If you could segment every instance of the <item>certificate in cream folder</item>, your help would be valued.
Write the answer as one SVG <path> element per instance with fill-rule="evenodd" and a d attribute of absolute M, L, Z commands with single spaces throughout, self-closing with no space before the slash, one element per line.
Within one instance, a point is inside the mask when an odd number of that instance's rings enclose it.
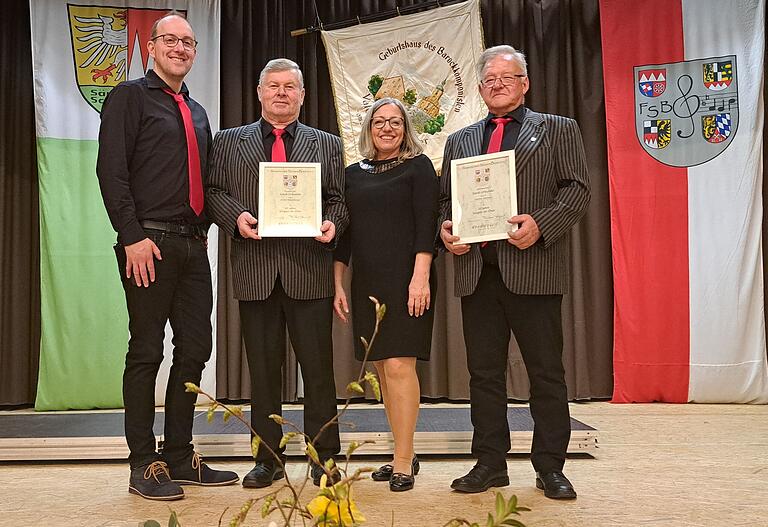
<path fill-rule="evenodd" d="M 316 163 L 259 162 L 258 234 L 262 237 L 315 237 L 321 234 L 320 228 L 322 220 L 321 183 L 321 164 Z"/>
<path fill-rule="evenodd" d="M 452 233 L 460 238 L 459 243 L 471 243 L 507 239 L 508 233 L 516 230 L 518 226 L 507 223 L 508 219 L 517 213 L 516 178 L 514 150 L 492 153 L 468 158 L 451 160 L 452 218 Z"/>

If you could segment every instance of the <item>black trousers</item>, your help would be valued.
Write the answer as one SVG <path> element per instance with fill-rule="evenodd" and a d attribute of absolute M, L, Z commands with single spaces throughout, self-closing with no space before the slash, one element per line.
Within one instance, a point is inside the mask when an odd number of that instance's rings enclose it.
<path fill-rule="evenodd" d="M 269 297 L 261 301 L 240 301 L 240 316 L 251 380 L 251 424 L 255 431 L 271 449 L 281 455 L 285 449 L 278 446 L 283 433 L 281 427 L 269 418 L 270 414 L 281 414 L 282 396 L 281 371 L 285 357 L 286 327 L 303 375 L 304 393 L 304 432 L 313 440 L 324 424 L 331 420 L 337 413 L 332 350 L 332 298 L 298 300 L 288 297 L 279 279 Z M 338 425 L 327 428 L 313 443 L 322 461 L 340 452 Z M 257 462 L 273 460 L 267 448 L 260 448 L 256 458 Z"/>
<path fill-rule="evenodd" d="M 498 267 L 485 265 L 475 292 L 462 298 L 462 315 L 470 382 L 471 417 L 474 428 L 472 454 L 480 463 L 499 469 L 506 466 L 506 454 L 511 447 L 507 414 L 506 378 L 510 332 L 514 333 L 526 367 L 530 383 L 530 409 L 534 422 L 534 429 L 531 460 L 536 472 L 562 471 L 570 435 L 570 421 L 562 355 L 561 295 L 519 295 L 510 292 L 503 283 Z"/>
<path fill-rule="evenodd" d="M 159 459 L 153 428 L 155 413 L 154 397 L 156 378 L 163 356 L 165 326 L 169 320 L 173 333 L 173 359 L 166 390 L 163 459 L 173 466 L 192 455 L 192 429 L 196 394 L 185 392 L 184 382 L 192 382 L 199 385 L 205 362 L 210 358 L 212 347 L 211 315 L 212 309 L 212 289 L 210 268 L 204 240 L 147 230 L 147 234 L 161 250 L 162 260 L 155 260 L 156 280 L 147 287 L 137 287 L 134 281 L 125 278 L 125 251 L 123 246 L 116 244 L 115 249 L 127 303 L 130 335 L 123 379 L 123 394 L 125 409 L 125 435 L 130 450 L 129 461 L 132 469 Z"/>

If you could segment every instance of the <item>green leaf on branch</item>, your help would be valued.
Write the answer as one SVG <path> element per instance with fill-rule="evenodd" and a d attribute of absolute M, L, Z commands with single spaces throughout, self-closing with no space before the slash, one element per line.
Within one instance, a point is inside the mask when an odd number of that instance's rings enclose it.
<path fill-rule="evenodd" d="M 297 435 L 297 432 L 286 432 L 282 437 L 280 441 L 279 446 L 281 448 L 285 447 L 285 446 L 291 439 Z"/>
<path fill-rule="evenodd" d="M 324 466 L 326 470 L 330 471 L 334 468 L 335 464 L 335 462 L 333 458 L 329 458 L 325 461 Z"/>
<path fill-rule="evenodd" d="M 488 519 L 487 517 L 486 527 L 494 527 L 494 519 L 490 512 L 489 514 L 488 512 Z"/>
<path fill-rule="evenodd" d="M 260 436 L 256 435 L 255 434 L 251 441 L 251 450 L 252 456 L 255 460 L 257 457 L 258 453 L 261 441 L 261 440 Z"/>
<path fill-rule="evenodd" d="M 141 527 L 161 527 L 160 523 L 155 520 L 148 520 L 141 524 Z"/>
<path fill-rule="evenodd" d="M 231 411 L 229 409 L 225 409 L 223 416 L 223 421 L 226 423 L 232 415 Z"/>
<path fill-rule="evenodd" d="M 366 371 L 364 378 L 365 381 L 368 382 L 372 389 L 377 400 L 381 402 L 381 390 L 378 378 L 373 372 Z"/>
<path fill-rule="evenodd" d="M 369 343 L 368 342 L 365 338 L 361 336 L 360 339 L 364 347 L 365 351 L 367 351 L 369 347 Z"/>
<path fill-rule="evenodd" d="M 383 305 L 378 306 L 376 310 L 376 316 L 378 322 L 382 321 L 386 313 L 386 304 L 381 304 Z"/>
<path fill-rule="evenodd" d="M 500 519 L 505 517 L 507 515 L 507 511 L 506 502 L 501 492 L 496 492 L 495 507 L 496 517 Z"/>
<path fill-rule="evenodd" d="M 268 418 L 272 420 L 276 423 L 280 425 L 284 425 L 286 421 L 285 420 L 281 415 L 275 414 L 270 414 Z"/>
<path fill-rule="evenodd" d="M 502 525 L 506 525 L 514 527 L 527 527 L 523 523 L 517 520 L 509 518 L 509 519 L 504 520 L 501 524 Z"/>
<path fill-rule="evenodd" d="M 185 382 L 184 384 L 186 388 L 184 392 L 189 392 L 199 394 L 201 391 L 199 387 L 195 384 L 191 382 Z"/>
<path fill-rule="evenodd" d="M 214 404 L 211 404 L 207 411 L 206 416 L 208 423 L 212 422 L 215 416 L 215 411 L 217 406 L 216 403 L 212 403 Z"/>
<path fill-rule="evenodd" d="M 312 444 L 308 442 L 306 446 L 306 450 L 305 451 L 312 461 L 319 465 L 321 464 L 319 458 L 318 454 L 315 448 Z"/>
<path fill-rule="evenodd" d="M 356 441 L 350 441 L 347 451 L 346 456 L 348 457 L 352 455 L 357 448 L 359 448 L 360 444 Z"/>
<path fill-rule="evenodd" d="M 508 515 L 517 511 L 517 496 L 513 494 L 510 498 L 508 502 L 506 510 L 507 514 Z"/>
<path fill-rule="evenodd" d="M 351 393 L 356 393 L 362 395 L 364 395 L 365 392 L 363 388 L 359 382 L 355 381 L 351 382 L 347 385 L 347 391 Z"/>
<path fill-rule="evenodd" d="M 262 518 L 266 518 L 266 516 L 270 514 L 271 510 L 271 506 L 274 500 L 275 500 L 275 495 L 271 495 L 266 497 L 261 509 L 261 514 Z"/>
<path fill-rule="evenodd" d="M 175 511 L 172 511 L 168 522 L 168 527 L 181 527 L 181 525 L 178 519 L 177 515 Z"/>

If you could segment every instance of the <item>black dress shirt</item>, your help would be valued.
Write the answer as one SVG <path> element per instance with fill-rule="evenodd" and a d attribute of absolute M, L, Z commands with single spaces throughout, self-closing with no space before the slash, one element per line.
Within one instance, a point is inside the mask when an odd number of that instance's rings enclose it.
<path fill-rule="evenodd" d="M 272 132 L 274 128 L 273 125 L 262 118 L 261 121 L 261 130 L 266 159 L 271 162 L 272 150 L 276 137 Z M 285 132 L 282 136 L 286 154 L 286 160 L 290 162 L 292 149 L 296 133 L 297 121 L 294 121 L 285 127 Z"/>
<path fill-rule="evenodd" d="M 97 171 L 102 195 L 109 218 L 121 244 L 128 245 L 138 242 L 146 237 L 139 221 L 148 220 L 207 225 L 204 213 L 197 217 L 189 204 L 189 183 L 186 136 L 180 110 L 173 97 L 162 90 L 171 88 L 150 69 L 145 77 L 121 83 L 110 92 L 102 107 Z M 181 90 L 191 111 L 199 148 L 202 183 L 206 182 L 208 156 L 212 141 L 207 114 L 202 106 L 190 98 L 186 85 L 182 84 Z"/>
<path fill-rule="evenodd" d="M 497 117 L 508 117 L 513 119 L 505 124 L 500 151 L 514 150 L 525 115 L 526 109 L 522 105 L 503 116 L 497 116 L 490 114 L 486 117 L 485 122 L 486 122 L 483 135 L 483 147 L 482 152 L 487 153 L 490 142 L 490 138 L 497 125 L 491 121 Z M 491 265 L 498 265 L 498 259 L 496 249 L 496 242 L 490 242 L 481 247 L 481 252 L 484 264 Z"/>
<path fill-rule="evenodd" d="M 521 105 L 511 112 L 503 116 L 496 116 L 490 113 L 485 119 L 485 126 L 483 136 L 483 153 L 487 153 L 492 133 L 496 126 L 492 119 L 498 117 L 507 117 L 513 119 L 505 124 L 501 147 L 500 151 L 512 150 L 515 148 L 518 136 L 525 117 L 525 107 Z"/>

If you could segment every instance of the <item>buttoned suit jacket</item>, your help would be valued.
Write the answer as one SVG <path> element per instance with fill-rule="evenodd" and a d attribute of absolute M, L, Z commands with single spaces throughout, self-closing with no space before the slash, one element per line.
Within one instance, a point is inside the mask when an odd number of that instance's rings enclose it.
<path fill-rule="evenodd" d="M 344 171 L 341 140 L 337 136 L 297 123 L 295 137 L 288 162 L 317 162 L 321 164 L 323 220 L 328 220 L 335 224 L 336 233 L 331 243 L 322 243 L 310 238 L 264 238 L 257 240 L 242 238 L 236 224 L 241 212 L 247 211 L 258 218 L 258 164 L 267 160 L 264 146 L 260 120 L 251 124 L 218 132 L 213 143 L 209 176 L 206 191 L 206 210 L 211 220 L 233 239 L 230 255 L 234 296 L 239 300 L 264 300 L 269 296 L 279 275 L 283 287 L 290 298 L 301 300 L 317 299 L 334 296 L 332 250 L 348 224 L 348 215 L 344 200 Z"/>
<path fill-rule="evenodd" d="M 572 119 L 556 115 L 539 113 L 526 109 L 525 117 L 520 130 L 515 149 L 517 185 L 518 214 L 529 214 L 535 219 L 542 237 L 529 248 L 521 250 L 504 240 L 492 242 L 496 244 L 499 268 L 505 285 L 512 292 L 518 294 L 564 294 L 568 287 L 568 232 L 584 213 L 590 198 L 590 184 L 581 134 L 577 123 Z M 450 170 L 451 160 L 481 155 L 485 121 L 480 121 L 455 132 L 448 137 L 445 147 L 441 176 L 440 222 L 451 218 L 451 183 Z M 472 244 L 470 252 L 460 256 L 454 256 L 454 291 L 456 296 L 465 296 L 474 293 L 483 265 L 479 244 Z"/>

